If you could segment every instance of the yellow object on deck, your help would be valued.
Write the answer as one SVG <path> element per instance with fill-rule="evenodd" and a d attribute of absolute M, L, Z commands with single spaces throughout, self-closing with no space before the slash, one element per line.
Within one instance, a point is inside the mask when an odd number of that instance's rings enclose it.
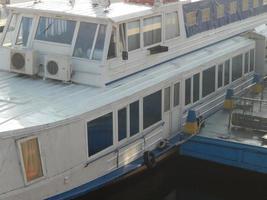
<path fill-rule="evenodd" d="M 199 131 L 198 123 L 196 122 L 186 122 L 185 126 L 184 127 L 184 132 L 190 134 L 197 134 Z"/>
<path fill-rule="evenodd" d="M 252 87 L 253 92 L 257 94 L 261 93 L 262 91 L 263 93 L 263 88 L 264 90 L 263 85 L 264 84 L 258 83 L 256 84 Z"/>
<path fill-rule="evenodd" d="M 229 110 L 235 109 L 234 108 L 235 104 L 234 106 L 234 100 L 232 99 L 225 99 L 224 104 L 224 109 Z"/>

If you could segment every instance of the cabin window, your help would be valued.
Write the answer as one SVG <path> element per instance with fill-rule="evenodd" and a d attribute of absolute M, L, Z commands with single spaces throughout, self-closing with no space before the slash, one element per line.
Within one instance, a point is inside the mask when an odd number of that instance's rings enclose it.
<path fill-rule="evenodd" d="M 38 40 L 44 41 L 51 42 L 66 44 L 71 44 L 72 42 L 74 32 L 76 24 L 76 22 L 75 21 L 59 19 L 54 18 L 40 17 L 40 18 L 35 39 Z"/>
<path fill-rule="evenodd" d="M 199 74 L 195 74 L 193 77 L 193 102 L 195 102 L 199 100 L 200 90 L 199 91 L 200 86 L 199 81 L 200 83 L 200 74 L 198 73 Z"/>
<path fill-rule="evenodd" d="M 202 16 L 202 22 L 206 22 L 210 21 L 210 8 L 206 8 L 201 10 Z"/>
<path fill-rule="evenodd" d="M 242 11 L 247 11 L 248 9 L 248 2 L 249 4 L 248 0 L 243 0 L 242 3 Z"/>
<path fill-rule="evenodd" d="M 108 113 L 108 114 L 102 116 L 87 123 L 88 142 L 88 146 L 89 156 L 91 156 L 113 145 L 113 118 L 112 113 Z"/>
<path fill-rule="evenodd" d="M 91 55 L 93 46 L 93 44 L 97 28 L 97 24 L 93 23 L 91 23 L 81 22 L 80 25 L 78 34 L 74 50 L 73 56 L 76 57 L 89 59 Z"/>
<path fill-rule="evenodd" d="M 253 49 L 251 50 L 250 51 L 250 72 L 254 70 L 255 62 L 255 50 Z"/>
<path fill-rule="evenodd" d="M 143 30 L 144 42 L 144 46 L 148 46 L 161 42 L 161 35 L 162 29 L 161 20 L 162 22 L 161 16 L 156 16 L 152 17 L 144 19 L 143 24 Z"/>
<path fill-rule="evenodd" d="M 180 33 L 179 28 L 178 14 L 177 12 L 173 12 L 171 13 L 167 13 L 165 16 L 165 40 L 168 40 L 179 36 Z"/>
<path fill-rule="evenodd" d="M 105 41 L 106 29 L 106 25 L 99 25 L 98 35 L 96 41 L 95 46 L 93 52 L 92 59 L 95 60 L 100 60 L 102 59 L 104 46 Z"/>
<path fill-rule="evenodd" d="M 137 21 L 129 22 L 127 28 L 128 45 L 128 51 L 130 51 L 135 50 L 140 48 L 140 22 L 138 19 Z"/>
<path fill-rule="evenodd" d="M 139 105 L 139 101 L 137 101 L 130 104 L 130 136 L 132 136 L 138 133 L 139 133 Z"/>
<path fill-rule="evenodd" d="M 173 96 L 174 100 L 173 103 L 174 105 L 173 106 L 175 107 L 179 105 L 180 101 L 180 83 L 176 83 L 174 86 L 174 98 Z"/>
<path fill-rule="evenodd" d="M 259 7 L 259 0 L 253 0 L 253 8 L 255 8 Z"/>
<path fill-rule="evenodd" d="M 245 58 L 244 69 L 244 73 L 248 73 L 249 71 L 249 52 L 246 52 L 245 54 Z"/>
<path fill-rule="evenodd" d="M 202 83 L 202 97 L 205 97 L 215 91 L 215 71 L 216 67 L 214 66 L 210 68 L 203 71 L 202 74 L 203 72 L 202 78 L 203 76 Z"/>
<path fill-rule="evenodd" d="M 231 3 L 230 1 L 229 14 L 236 14 L 237 10 L 237 1 L 232 1 Z"/>
<path fill-rule="evenodd" d="M 145 129 L 158 122 L 162 119 L 162 97 L 161 90 L 159 91 L 154 93 L 148 96 L 144 97 L 143 102 L 143 129 Z"/>
<path fill-rule="evenodd" d="M 111 59 L 116 57 L 117 56 L 116 43 L 117 39 L 116 41 L 116 29 L 117 28 L 113 27 L 111 35 L 109 47 L 108 54 L 108 59 Z"/>
<path fill-rule="evenodd" d="M 194 11 L 186 13 L 186 25 L 188 26 L 192 26 L 197 24 L 196 13 L 196 11 Z"/>
<path fill-rule="evenodd" d="M 11 47 L 12 45 L 12 39 L 14 38 L 15 30 L 16 25 L 18 16 L 14 14 L 15 15 L 12 15 L 10 22 L 8 25 L 7 31 L 4 39 L 3 44 L 2 46 L 7 47 Z"/>
<path fill-rule="evenodd" d="M 119 110 L 118 113 L 118 140 L 120 141 L 126 138 L 127 136 L 127 109 L 126 107 L 124 108 Z"/>
<path fill-rule="evenodd" d="M 228 85 L 230 82 L 230 60 L 226 60 L 228 61 L 225 61 L 224 66 L 224 86 Z"/>
<path fill-rule="evenodd" d="M 32 139 L 23 140 L 19 142 L 22 158 L 24 171 L 26 180 L 27 182 L 31 182 L 41 177 L 43 177 L 44 174 L 43 173 L 42 163 L 40 154 L 39 143 L 37 138 L 30 138 Z"/>
<path fill-rule="evenodd" d="M 218 4 L 216 8 L 217 12 L 217 18 L 221 18 L 224 17 L 224 5 L 220 4 L 219 5 Z"/>
<path fill-rule="evenodd" d="M 223 64 L 219 64 L 221 65 L 218 65 L 218 70 L 217 75 L 218 73 L 217 80 L 217 88 L 221 88 L 223 85 Z"/>
<path fill-rule="evenodd" d="M 187 105 L 191 103 L 191 78 L 189 78 L 185 80 L 185 105 Z"/>
<path fill-rule="evenodd" d="M 32 18 L 26 17 L 22 17 L 18 33 L 16 41 L 16 45 L 21 46 L 25 46 L 23 47 L 27 46 L 28 40 L 32 26 Z"/>
<path fill-rule="evenodd" d="M 241 55 L 235 56 L 232 60 L 232 81 L 234 81 L 242 77 L 242 67 L 243 63 L 242 60 L 243 62 L 242 58 L 243 60 L 242 56 L 243 58 L 242 53 Z"/>
<path fill-rule="evenodd" d="M 120 24 L 119 27 L 119 47 L 120 51 L 127 51 L 126 42 L 126 24 L 124 23 L 122 24 Z"/>
<path fill-rule="evenodd" d="M 164 89 L 164 112 L 166 112 L 170 110 L 170 103 L 171 105 L 170 100 L 170 87 L 168 87 Z"/>

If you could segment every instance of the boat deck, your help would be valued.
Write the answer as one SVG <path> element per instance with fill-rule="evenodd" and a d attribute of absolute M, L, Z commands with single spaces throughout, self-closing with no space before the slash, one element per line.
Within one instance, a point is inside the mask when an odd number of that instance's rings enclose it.
<path fill-rule="evenodd" d="M 221 109 L 205 120 L 205 126 L 201 129 L 199 134 L 194 137 L 181 147 L 181 154 L 198 158 L 233 166 L 263 173 L 267 173 L 267 131 L 251 128 L 234 126 L 228 122 L 230 122 L 230 114 L 231 112 Z M 265 87 L 263 95 L 253 96 L 250 93 L 242 97 L 258 99 L 263 99 L 262 103 L 258 102 L 254 102 L 253 108 L 253 112 L 248 115 L 259 117 L 263 119 L 267 119 L 267 105 L 263 97 L 267 98 L 267 88 Z"/>

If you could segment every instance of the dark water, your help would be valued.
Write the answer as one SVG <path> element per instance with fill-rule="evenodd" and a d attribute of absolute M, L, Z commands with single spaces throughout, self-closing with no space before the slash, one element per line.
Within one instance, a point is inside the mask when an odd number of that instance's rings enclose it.
<path fill-rule="evenodd" d="M 267 176 L 262 174 L 254 173 L 239 169 L 220 165 L 208 162 L 190 158 L 178 156 L 178 154 L 158 165 L 155 169 L 150 170 L 107 188 L 95 192 L 89 195 L 79 198 L 79 200 L 145 200 L 229 200 L 242 200 L 246 199 L 251 200 L 267 200 Z"/>

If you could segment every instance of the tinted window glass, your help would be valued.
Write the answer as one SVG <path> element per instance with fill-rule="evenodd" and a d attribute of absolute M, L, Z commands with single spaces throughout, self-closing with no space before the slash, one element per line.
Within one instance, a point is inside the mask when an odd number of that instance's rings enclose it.
<path fill-rule="evenodd" d="M 225 86 L 229 84 L 230 78 L 230 60 L 226 60 L 228 61 L 225 61 L 224 74 L 224 84 Z"/>
<path fill-rule="evenodd" d="M 167 13 L 165 16 L 165 28 L 166 32 L 165 37 L 166 40 L 174 38 L 179 36 L 179 29 L 178 14 L 177 12 L 173 12 L 171 13 Z"/>
<path fill-rule="evenodd" d="M 112 113 L 109 113 L 94 120 L 87 123 L 88 142 L 89 156 L 91 156 L 99 152 L 112 145 L 113 145 L 113 120 Z"/>
<path fill-rule="evenodd" d="M 164 112 L 171 110 L 170 109 L 170 87 L 166 88 L 165 87 L 164 94 Z"/>
<path fill-rule="evenodd" d="M 219 64 L 221 65 L 218 65 L 218 80 L 217 87 L 219 88 L 223 86 L 223 64 Z"/>
<path fill-rule="evenodd" d="M 210 94 L 215 91 L 215 66 L 212 67 L 203 71 L 202 88 L 202 97 L 204 97 Z"/>
<path fill-rule="evenodd" d="M 111 35 L 109 47 L 108 54 L 108 59 L 110 59 L 116 57 L 116 30 L 113 26 L 112 34 Z"/>
<path fill-rule="evenodd" d="M 32 18 L 26 17 L 22 17 L 21 23 L 19 29 L 19 30 L 16 41 L 16 45 L 23 46 L 27 46 L 29 36 L 32 26 Z"/>
<path fill-rule="evenodd" d="M 244 68 L 244 72 L 247 73 L 249 72 L 249 53 L 248 51 L 245 55 L 245 59 Z"/>
<path fill-rule="evenodd" d="M 180 83 L 176 83 L 174 86 L 174 107 L 178 105 L 179 105 L 180 93 Z"/>
<path fill-rule="evenodd" d="M 250 49 L 250 72 L 254 70 L 255 60 L 255 52 L 253 48 L 251 51 Z"/>
<path fill-rule="evenodd" d="M 199 90 L 200 82 L 199 84 L 200 78 L 200 74 L 198 73 L 199 74 L 195 74 L 193 77 L 193 102 L 195 102 L 199 100 Z"/>
<path fill-rule="evenodd" d="M 130 136 L 137 134 L 139 131 L 139 101 L 137 101 L 135 102 L 130 104 Z"/>
<path fill-rule="evenodd" d="M 94 40 L 95 35 L 97 27 L 97 25 L 98 24 L 81 22 L 80 25 L 78 34 L 75 46 L 73 55 L 74 57 L 85 58 L 89 59 L 92 51 L 92 47 Z"/>
<path fill-rule="evenodd" d="M 145 129 L 152 125 L 161 120 L 162 113 L 161 112 L 162 108 L 161 99 L 161 90 L 148 96 L 144 97 L 143 102 L 143 128 Z"/>
<path fill-rule="evenodd" d="M 127 110 L 128 109 L 124 108 L 118 111 L 118 139 L 119 141 L 127 137 Z"/>
<path fill-rule="evenodd" d="M 144 36 L 144 46 L 148 46 L 153 44 L 161 42 L 161 16 L 154 16 L 156 17 L 152 17 L 144 19 L 143 24 L 144 24 L 143 28 Z"/>
<path fill-rule="evenodd" d="M 98 32 L 98 35 L 96 41 L 92 58 L 94 60 L 101 60 L 103 55 L 103 50 L 105 41 L 106 29 L 106 25 L 100 25 Z"/>
<path fill-rule="evenodd" d="M 185 84 L 185 105 L 187 105 L 191 103 L 191 78 L 187 78 L 189 79 L 186 79 Z"/>
<path fill-rule="evenodd" d="M 44 41 L 60 43 L 67 44 L 71 44 L 73 36 L 76 23 L 75 21 L 58 19 L 54 18 L 41 17 L 39 21 L 37 32 L 35 38 L 35 39 Z"/>
<path fill-rule="evenodd" d="M 242 55 L 239 55 L 235 57 L 232 60 L 232 81 L 234 81 L 242 77 Z"/>
<path fill-rule="evenodd" d="M 129 22 L 128 25 L 127 33 L 128 39 L 128 49 L 129 51 L 134 50 L 140 48 L 140 21 L 138 20 L 139 21 Z"/>

